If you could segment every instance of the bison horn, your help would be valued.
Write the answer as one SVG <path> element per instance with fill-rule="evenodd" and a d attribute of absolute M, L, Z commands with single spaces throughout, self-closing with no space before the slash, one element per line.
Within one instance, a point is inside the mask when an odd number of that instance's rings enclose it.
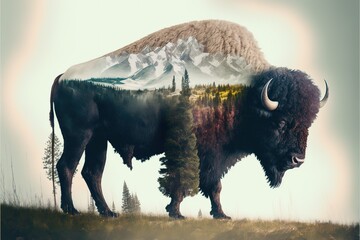
<path fill-rule="evenodd" d="M 265 85 L 262 90 L 261 96 L 261 100 L 263 105 L 267 110 L 272 111 L 276 110 L 278 106 L 279 103 L 277 101 L 273 101 L 269 99 L 268 94 L 268 87 L 272 79 L 270 79 Z"/>
<path fill-rule="evenodd" d="M 328 99 L 329 95 L 329 90 L 328 85 L 326 81 L 327 80 L 324 80 L 326 87 L 326 91 L 324 96 L 320 102 L 320 108 L 324 107 Z"/>

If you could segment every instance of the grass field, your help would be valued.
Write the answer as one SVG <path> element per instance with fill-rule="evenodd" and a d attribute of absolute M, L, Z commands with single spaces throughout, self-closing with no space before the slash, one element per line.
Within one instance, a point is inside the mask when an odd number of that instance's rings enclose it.
<path fill-rule="evenodd" d="M 198 219 L 172 220 L 164 216 L 151 216 L 147 215 L 131 216 L 123 216 L 114 219 L 106 218 L 91 214 L 84 214 L 76 216 L 72 216 L 47 209 L 26 208 L 1 205 L 1 239 L 91 239 L 99 239 L 103 240 L 110 239 L 150 239 L 154 240 L 171 239 L 223 239 L 234 239 L 255 240 L 260 239 L 281 240 L 296 239 L 333 240 L 348 239 L 350 240 L 359 239 L 359 224 L 353 225 L 341 225 L 330 223 L 307 223 L 278 221 L 228 220 Z"/>

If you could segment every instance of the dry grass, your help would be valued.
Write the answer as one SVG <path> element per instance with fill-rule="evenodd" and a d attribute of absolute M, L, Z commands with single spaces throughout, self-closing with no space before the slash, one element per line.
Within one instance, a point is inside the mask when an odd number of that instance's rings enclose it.
<path fill-rule="evenodd" d="M 104 240 L 109 239 L 151 239 L 155 240 L 168 239 L 239 239 L 249 240 L 266 239 L 274 240 L 289 239 L 312 239 L 316 240 L 347 239 L 351 240 L 359 239 L 359 224 L 349 225 L 341 225 L 330 223 L 308 223 L 277 221 L 256 221 L 248 220 L 226 221 L 207 219 L 203 219 L 172 220 L 164 216 L 151 216 L 147 215 L 131 216 L 124 216 L 114 219 L 103 218 L 99 216 L 90 214 L 84 214 L 77 216 L 72 216 L 46 209 L 26 208 L 14 207 L 6 205 L 1 205 L 1 239 L 100 239 Z"/>

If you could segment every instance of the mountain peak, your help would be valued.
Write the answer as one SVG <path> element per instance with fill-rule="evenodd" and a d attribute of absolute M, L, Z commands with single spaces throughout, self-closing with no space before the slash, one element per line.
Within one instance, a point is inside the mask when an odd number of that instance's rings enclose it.
<path fill-rule="evenodd" d="M 107 79 L 111 79 L 111 84 L 117 84 L 124 89 L 132 89 L 159 88 L 168 86 L 171 82 L 173 76 L 177 77 L 178 81 L 177 85 L 181 87 L 180 80 L 184 73 L 185 69 L 189 70 L 189 75 L 192 76 L 191 85 L 204 84 L 208 81 L 221 83 L 225 84 L 229 83 L 244 83 L 248 74 L 250 74 L 250 68 L 244 59 L 233 55 L 226 55 L 221 53 L 211 54 L 203 52 L 204 46 L 197 41 L 193 36 L 186 39 L 179 39 L 176 44 L 172 43 L 168 43 L 162 47 L 157 47 L 153 50 L 150 46 L 146 46 L 138 53 L 129 53 L 123 52 L 119 55 L 109 56 L 94 60 L 98 63 L 88 64 L 88 77 L 82 76 L 75 79 L 81 78 L 85 80 L 90 79 L 105 79 L 100 81 L 105 84 Z M 67 79 L 69 79 L 69 70 L 64 74 Z M 100 71 L 96 72 L 95 65 L 99 68 L 101 65 Z M 86 67 L 82 65 L 82 74 Z M 113 78 L 119 78 L 118 83 Z M 71 72 L 76 73 L 75 68 Z"/>

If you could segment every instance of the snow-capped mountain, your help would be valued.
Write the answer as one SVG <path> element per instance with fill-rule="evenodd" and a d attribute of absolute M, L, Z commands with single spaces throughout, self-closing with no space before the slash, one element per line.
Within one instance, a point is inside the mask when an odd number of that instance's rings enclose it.
<path fill-rule="evenodd" d="M 174 75 L 177 82 L 177 86 L 180 86 L 181 77 L 184 75 L 185 68 L 189 73 L 191 85 L 202 84 L 208 84 L 214 82 L 224 84 L 245 83 L 247 77 L 251 72 L 251 68 L 242 57 L 231 55 L 225 55 L 220 53 L 214 54 L 206 53 L 203 46 L 194 37 L 190 37 L 186 40 L 179 39 L 176 43 L 167 43 L 164 47 L 152 49 L 146 46 L 140 53 L 128 53 L 124 52 L 119 55 L 113 56 L 106 56 L 81 64 L 72 67 L 64 73 L 62 79 L 74 79 L 89 80 L 104 84 L 114 84 L 124 89 L 147 89 L 166 87 L 170 85 Z"/>

